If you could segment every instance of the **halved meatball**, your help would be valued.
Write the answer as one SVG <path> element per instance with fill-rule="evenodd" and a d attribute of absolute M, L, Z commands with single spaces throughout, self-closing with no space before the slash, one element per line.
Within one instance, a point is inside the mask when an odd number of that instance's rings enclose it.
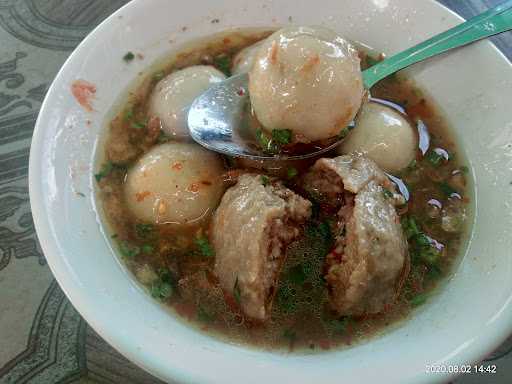
<path fill-rule="evenodd" d="M 260 320 L 268 319 L 280 269 L 284 261 L 287 245 L 299 236 L 301 226 L 311 214 L 311 203 L 283 186 L 280 182 L 261 175 L 245 174 L 239 177 L 237 184 L 226 192 L 214 216 L 212 224 L 212 242 L 216 253 L 215 272 L 223 289 L 237 300 L 243 312 L 249 317 Z"/>
<path fill-rule="evenodd" d="M 316 183 L 317 193 L 322 194 L 325 185 L 327 194 L 332 194 L 333 186 L 344 191 L 338 214 L 338 234 L 333 251 L 326 257 L 326 272 L 325 277 L 329 287 L 330 303 L 333 309 L 340 315 L 358 315 L 379 313 L 394 302 L 409 268 L 409 260 L 407 244 L 394 205 L 403 202 L 403 197 L 396 193 L 394 185 L 378 167 L 374 162 L 360 155 L 351 155 L 328 159 L 320 159 L 312 168 L 306 180 L 323 180 Z"/>

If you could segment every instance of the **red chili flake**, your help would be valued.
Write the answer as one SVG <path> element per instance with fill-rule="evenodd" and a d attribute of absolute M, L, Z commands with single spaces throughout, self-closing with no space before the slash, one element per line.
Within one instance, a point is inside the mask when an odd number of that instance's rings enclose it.
<path fill-rule="evenodd" d="M 245 94 L 245 90 L 242 86 L 237 92 L 238 95 L 240 96 L 244 96 Z"/>
<path fill-rule="evenodd" d="M 320 59 L 318 55 L 313 55 L 315 56 L 310 57 L 303 66 L 301 70 L 301 71 L 306 72 L 312 70 L 313 68 L 314 67 L 320 63 Z"/>
<path fill-rule="evenodd" d="M 183 164 L 179 162 L 176 162 L 170 167 L 174 170 L 180 171 L 183 167 Z"/>
<path fill-rule="evenodd" d="M 191 183 L 193 184 L 190 184 L 188 189 L 190 190 L 188 191 L 194 192 L 198 192 L 199 190 L 199 185 L 196 183 Z"/>
<path fill-rule="evenodd" d="M 152 193 L 148 191 L 143 191 L 145 192 L 137 193 L 135 195 L 137 202 L 141 202 L 142 201 Z"/>
<path fill-rule="evenodd" d="M 337 261 L 342 262 L 343 260 L 343 253 L 340 253 L 336 251 L 336 248 L 333 248 L 332 252 L 331 250 L 331 253 Z"/>
<path fill-rule="evenodd" d="M 226 38 L 223 39 L 223 43 L 226 44 L 226 45 L 231 43 L 231 39 L 226 37 Z"/>
<path fill-rule="evenodd" d="M 91 99 L 96 92 L 96 86 L 84 80 L 75 80 L 71 86 L 71 91 L 73 95 L 79 104 L 87 111 L 92 112 L 93 110 L 91 103 Z"/>
<path fill-rule="evenodd" d="M 209 181 L 201 181 L 201 184 L 209 186 L 213 184 Z"/>
<path fill-rule="evenodd" d="M 277 58 L 278 48 L 277 44 L 274 40 L 272 43 L 272 44 L 269 57 L 271 64 L 275 64 L 277 62 Z"/>

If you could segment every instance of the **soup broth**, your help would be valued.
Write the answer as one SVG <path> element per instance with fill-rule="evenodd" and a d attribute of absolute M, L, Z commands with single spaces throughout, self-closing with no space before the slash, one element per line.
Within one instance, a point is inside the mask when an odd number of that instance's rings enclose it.
<path fill-rule="evenodd" d="M 234 341 L 264 348 L 303 351 L 314 351 L 350 345 L 379 332 L 407 317 L 415 308 L 424 304 L 435 291 L 436 286 L 448 276 L 462 251 L 470 210 L 469 175 L 462 156 L 438 107 L 409 78 L 398 75 L 391 76 L 371 89 L 371 97 L 403 110 L 419 131 L 420 143 L 415 160 L 394 179 L 408 196 L 408 201 L 397 209 L 404 232 L 408 240 L 411 267 L 403 288 L 394 305 L 377 315 L 338 317 L 329 310 L 327 289 L 324 278 L 325 257 L 333 247 L 333 214 L 313 198 L 313 215 L 304 226 L 302 235 L 288 247 L 286 260 L 282 269 L 269 320 L 263 324 L 244 317 L 235 298 L 223 292 L 213 271 L 215 252 L 209 240 L 210 220 L 184 225 L 170 223 L 157 225 L 137 220 L 128 209 L 123 190 L 128 168 L 154 145 L 172 140 L 153 127 L 148 112 L 148 97 L 157 82 L 172 71 L 196 64 L 212 65 L 229 76 L 233 56 L 240 50 L 267 36 L 268 32 L 253 33 L 234 33 L 210 39 L 170 58 L 165 65 L 153 71 L 139 87 L 129 95 L 119 112 L 109 125 L 105 147 L 105 159 L 96 175 L 105 215 L 121 258 L 136 278 L 155 299 L 172 309 L 177 316 L 210 333 Z M 257 167 L 243 160 L 224 157 L 225 175 L 223 182 L 226 188 L 231 186 L 239 173 L 247 171 L 282 177 L 288 188 L 301 193 L 300 177 L 315 160 Z M 360 51 L 360 57 L 364 69 L 382 58 Z"/>

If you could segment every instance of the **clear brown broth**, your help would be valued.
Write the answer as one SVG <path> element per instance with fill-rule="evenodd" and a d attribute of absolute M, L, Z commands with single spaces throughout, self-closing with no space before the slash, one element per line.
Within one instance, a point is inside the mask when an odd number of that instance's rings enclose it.
<path fill-rule="evenodd" d="M 309 351 L 315 351 L 350 345 L 382 331 L 404 319 L 432 295 L 436 286 L 448 276 L 461 250 L 469 226 L 463 225 L 455 232 L 448 232 L 442 228 L 441 219 L 429 217 L 433 205 L 426 203 L 434 199 L 444 205 L 451 204 L 459 211 L 466 210 L 469 214 L 471 203 L 466 184 L 468 176 L 463 164 L 464 160 L 438 107 L 406 77 L 392 76 L 371 89 L 372 96 L 393 102 L 403 107 L 411 121 L 423 120 L 431 136 L 431 148 L 441 148 L 451 154 L 451 159 L 436 166 L 418 151 L 416 164 L 397 176 L 407 184 L 411 197 L 407 205 L 398 209 L 401 216 L 413 217 L 421 232 L 445 246 L 433 265 L 417 259 L 414 236 L 411 241 L 412 267 L 404 288 L 393 306 L 381 314 L 354 318 L 338 318 L 328 310 L 326 289 L 322 276 L 323 262 L 330 245 L 324 229 L 330 215 L 320 208 L 314 218 L 305 226 L 303 237 L 289 246 L 270 319 L 266 324 L 256 323 L 244 317 L 233 298 L 223 294 L 213 272 L 214 257 L 203 256 L 196 240 L 208 238 L 208 221 L 192 226 L 178 226 L 171 224 L 155 226 L 140 222 L 132 216 L 124 201 L 123 188 L 127 167 L 153 146 L 168 139 L 132 126 L 133 121 L 144 121 L 147 117 L 147 98 L 152 89 L 161 77 L 180 68 L 196 64 L 213 64 L 223 69 L 237 51 L 267 36 L 268 32 L 253 33 L 234 33 L 211 39 L 172 57 L 160 70 L 156 70 L 131 94 L 111 123 L 105 148 L 106 164 L 110 164 L 98 182 L 106 218 L 125 264 L 149 291 L 182 318 L 210 333 L 228 340 L 264 348 Z M 299 177 L 285 181 L 290 188 L 297 189 L 295 182 L 312 161 L 306 161 L 268 166 L 260 165 L 256 171 L 286 178 L 289 167 L 297 169 Z M 226 159 L 226 184 L 230 185 L 236 169 L 247 168 L 248 163 L 235 159 Z M 122 159 L 109 149 L 114 142 L 125 147 L 123 153 L 129 155 Z M 361 51 L 362 66 L 367 68 L 374 59 Z M 162 298 L 159 284 L 165 279 L 171 287 Z M 297 280 L 297 266 L 302 273 Z"/>

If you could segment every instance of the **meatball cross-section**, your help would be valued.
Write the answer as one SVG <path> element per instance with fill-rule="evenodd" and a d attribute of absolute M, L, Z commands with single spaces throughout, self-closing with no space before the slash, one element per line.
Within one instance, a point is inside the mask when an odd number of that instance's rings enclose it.
<path fill-rule="evenodd" d="M 373 314 L 381 312 L 394 303 L 409 269 L 409 258 L 407 245 L 394 204 L 403 204 L 403 197 L 396 192 L 394 185 L 373 161 L 359 155 L 349 155 L 330 159 L 321 159 L 317 161 L 306 178 L 306 188 L 314 188 L 316 193 L 333 195 L 333 191 L 339 194 L 343 191 L 338 213 L 337 235 L 334 249 L 326 257 L 325 278 L 329 288 L 329 296 L 331 307 L 340 315 L 358 315 Z"/>
<path fill-rule="evenodd" d="M 215 272 L 224 291 L 233 296 L 247 317 L 259 320 L 266 320 L 269 316 L 280 270 L 284 263 L 287 245 L 300 235 L 300 228 L 311 214 L 311 203 L 283 186 L 279 181 L 273 181 L 265 176 L 250 174 L 245 174 L 239 177 L 237 184 L 226 192 L 214 216 L 212 226 L 212 242 L 216 252 Z"/>

